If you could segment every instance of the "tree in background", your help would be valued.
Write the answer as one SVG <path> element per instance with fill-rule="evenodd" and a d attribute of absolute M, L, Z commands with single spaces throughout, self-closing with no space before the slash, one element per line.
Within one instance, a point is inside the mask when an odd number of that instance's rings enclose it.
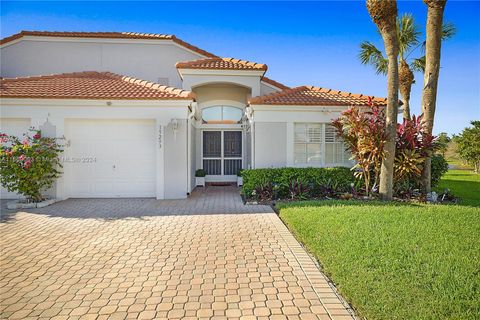
<path fill-rule="evenodd" d="M 415 83 L 414 75 L 413 71 L 421 72 L 425 72 L 425 41 L 421 42 L 419 38 L 421 34 L 415 22 L 413 15 L 409 13 L 404 13 L 396 22 L 399 42 L 399 88 L 403 103 L 403 117 L 410 120 L 410 97 L 412 84 Z M 375 69 L 377 74 L 387 75 L 388 61 L 384 56 L 381 50 L 377 48 L 374 44 L 368 41 L 361 42 L 359 57 L 361 63 L 372 65 Z M 448 39 L 454 36 L 456 30 L 453 24 L 448 23 L 443 25 L 442 30 L 442 40 Z M 411 55 L 420 48 L 422 49 L 422 57 L 410 59 Z"/>
<path fill-rule="evenodd" d="M 396 24 L 397 14 L 397 4 L 395 0 L 366 0 L 366 5 L 371 18 L 378 28 L 382 36 L 388 61 L 387 72 L 387 89 L 388 93 L 387 98 L 386 117 L 385 132 L 387 135 L 385 146 L 385 155 L 382 160 L 380 178 L 379 194 L 382 200 L 392 200 L 393 196 L 393 186 L 396 136 L 396 132 L 398 109 L 398 103 L 399 77 L 398 64 L 399 42 Z"/>
<path fill-rule="evenodd" d="M 455 141 L 457 145 L 457 151 L 460 157 L 466 161 L 474 166 L 475 173 L 480 173 L 480 121 L 472 121 L 471 123 L 473 127 L 465 128 L 459 136 L 455 136 Z"/>
<path fill-rule="evenodd" d="M 443 132 L 438 135 L 436 141 L 437 149 L 445 158 L 445 154 L 448 148 L 448 146 L 451 141 L 451 139 L 446 132 Z"/>
<path fill-rule="evenodd" d="M 427 7 L 426 39 L 425 46 L 425 61 L 424 86 L 422 96 L 422 112 L 424 116 L 424 125 L 427 133 L 432 134 L 434 122 L 440 65 L 441 52 L 442 34 L 443 16 L 446 3 L 446 0 L 423 0 Z M 431 192 L 431 157 L 427 156 L 422 173 L 422 183 L 424 192 Z"/>

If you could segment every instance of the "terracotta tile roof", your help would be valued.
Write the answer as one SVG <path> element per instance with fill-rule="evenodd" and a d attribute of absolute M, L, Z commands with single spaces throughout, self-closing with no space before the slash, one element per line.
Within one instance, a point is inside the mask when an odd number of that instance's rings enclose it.
<path fill-rule="evenodd" d="M 145 33 L 121 32 L 62 32 L 40 31 L 21 31 L 21 32 L 0 40 L 0 45 L 7 43 L 25 36 L 57 37 L 93 38 L 125 39 L 161 40 L 170 40 L 180 45 L 204 56 L 213 58 L 218 56 L 190 44 L 180 39 L 173 35 Z"/>
<path fill-rule="evenodd" d="M 87 71 L 89 72 L 70 73 L 42 76 L 18 78 L 11 78 L 1 79 L 0 94 L 0 98 L 25 98 L 48 99 L 91 99 L 128 100 L 158 100 L 169 99 L 173 100 L 188 99 L 194 99 L 195 95 L 191 92 L 138 79 L 107 72 L 103 72 Z"/>
<path fill-rule="evenodd" d="M 269 78 L 265 76 L 263 76 L 262 81 L 267 83 L 273 86 L 282 90 L 289 89 L 291 88 L 283 84 Z"/>
<path fill-rule="evenodd" d="M 202 59 L 177 63 L 176 67 L 180 69 L 212 69 L 235 70 L 267 70 L 267 65 L 248 61 L 231 58 L 209 58 L 207 59 Z"/>
<path fill-rule="evenodd" d="M 255 105 L 307 105 L 330 106 L 368 106 L 369 96 L 360 94 L 355 94 L 323 88 L 310 86 L 303 86 L 285 90 L 267 95 L 255 97 L 250 99 L 249 103 Z M 372 99 L 375 104 L 381 106 L 386 106 L 387 98 L 377 98 L 373 97 Z"/>

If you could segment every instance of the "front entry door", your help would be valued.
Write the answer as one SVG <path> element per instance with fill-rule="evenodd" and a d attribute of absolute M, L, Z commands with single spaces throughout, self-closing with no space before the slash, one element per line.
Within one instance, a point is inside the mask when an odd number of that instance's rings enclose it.
<path fill-rule="evenodd" d="M 236 177 L 239 170 L 242 169 L 242 131 L 226 131 L 203 131 L 203 169 L 207 172 L 206 180 L 211 182 L 218 181 L 236 181 Z"/>

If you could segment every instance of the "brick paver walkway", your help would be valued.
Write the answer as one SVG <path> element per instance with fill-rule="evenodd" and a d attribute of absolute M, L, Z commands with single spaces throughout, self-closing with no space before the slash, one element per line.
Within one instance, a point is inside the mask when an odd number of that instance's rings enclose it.
<path fill-rule="evenodd" d="M 209 188 L 209 192 L 196 191 L 188 200 L 172 201 L 158 201 L 146 199 L 74 199 L 61 202 L 49 207 L 27 212 L 10 213 L 2 210 L 3 221 L 0 226 L 1 274 L 0 318 L 21 319 L 243 319 L 353 319 L 349 314 L 314 263 L 271 209 L 264 206 L 243 206 L 235 188 Z"/>

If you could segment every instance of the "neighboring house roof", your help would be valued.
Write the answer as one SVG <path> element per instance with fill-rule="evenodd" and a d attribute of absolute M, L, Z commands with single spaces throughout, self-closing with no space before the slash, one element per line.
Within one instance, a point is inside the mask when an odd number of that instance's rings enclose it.
<path fill-rule="evenodd" d="M 62 32 L 40 31 L 21 31 L 21 32 L 0 40 L 0 45 L 2 45 L 20 38 L 27 36 L 54 37 L 63 37 L 86 38 L 132 39 L 155 40 L 170 40 L 188 49 L 207 57 L 218 57 L 211 53 L 190 44 L 180 39 L 173 35 L 144 33 L 122 32 Z"/>
<path fill-rule="evenodd" d="M 253 105 L 308 105 L 331 106 L 348 106 L 352 105 L 357 106 L 365 106 L 369 105 L 369 96 L 360 94 L 353 94 L 348 92 L 336 91 L 331 89 L 309 86 L 302 86 L 262 96 L 255 97 L 250 99 L 249 103 Z M 373 103 L 379 106 L 386 106 L 387 100 L 386 98 L 379 98 L 371 97 Z"/>
<path fill-rule="evenodd" d="M 220 58 L 219 57 L 215 58 L 201 59 L 196 60 L 183 62 L 179 62 L 176 64 L 176 68 L 183 69 L 211 69 L 234 70 L 261 70 L 266 71 L 268 67 L 266 64 L 261 64 L 249 61 L 231 58 Z"/>
<path fill-rule="evenodd" d="M 103 72 L 87 71 L 89 72 L 67 73 L 43 76 L 16 78 L 9 78 L 1 79 L 0 94 L 0 98 L 24 98 L 47 99 L 90 99 L 95 100 L 99 99 L 120 100 L 158 100 L 169 99 L 173 100 L 188 99 L 194 99 L 195 95 L 191 92 L 138 79 L 124 76 L 108 72 Z"/>

